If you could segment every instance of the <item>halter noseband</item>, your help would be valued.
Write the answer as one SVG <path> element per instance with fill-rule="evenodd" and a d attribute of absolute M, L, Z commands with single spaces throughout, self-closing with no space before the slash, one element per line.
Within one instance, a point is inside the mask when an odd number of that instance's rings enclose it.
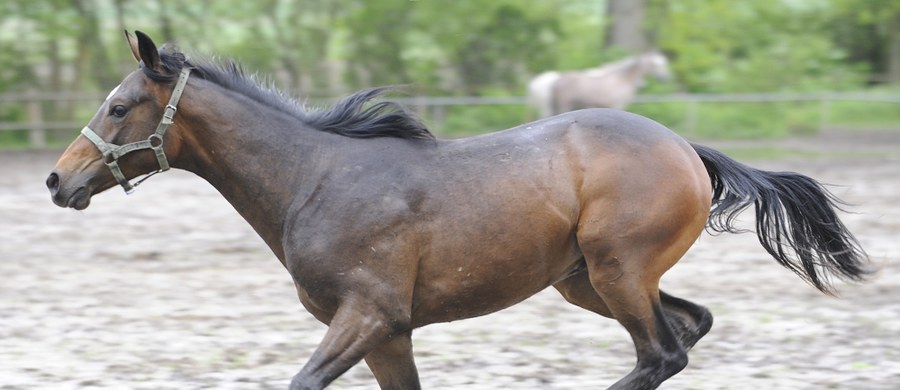
<path fill-rule="evenodd" d="M 191 68 L 183 68 L 161 119 L 154 133 L 144 140 L 121 145 L 112 144 L 105 141 L 93 130 L 89 126 L 85 126 L 80 132 L 94 143 L 102 154 L 104 162 L 109 168 L 117 181 L 128 194 L 132 193 L 135 187 L 154 174 L 168 170 L 170 167 L 163 149 L 165 133 L 172 123 L 177 110 L 177 106 L 191 72 Z M 143 149 L 150 149 L 154 151 L 159 165 L 159 169 L 133 185 L 128 180 L 122 172 L 117 160 L 126 154 Z"/>

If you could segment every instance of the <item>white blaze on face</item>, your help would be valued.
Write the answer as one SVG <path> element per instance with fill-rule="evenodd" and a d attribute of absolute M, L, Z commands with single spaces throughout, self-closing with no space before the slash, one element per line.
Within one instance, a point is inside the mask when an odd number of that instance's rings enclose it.
<path fill-rule="evenodd" d="M 108 101 L 117 91 L 121 85 L 117 85 L 116 87 L 112 89 L 108 95 L 105 100 L 107 100 Z"/>

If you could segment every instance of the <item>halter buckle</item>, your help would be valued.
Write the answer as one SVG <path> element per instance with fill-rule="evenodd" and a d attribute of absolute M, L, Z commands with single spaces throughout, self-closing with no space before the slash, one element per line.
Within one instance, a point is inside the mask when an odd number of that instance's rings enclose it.
<path fill-rule="evenodd" d="M 177 111 L 177 107 L 172 105 L 173 104 L 167 104 L 165 108 L 165 110 L 163 114 L 163 118 L 166 119 L 171 122 L 173 119 Z"/>

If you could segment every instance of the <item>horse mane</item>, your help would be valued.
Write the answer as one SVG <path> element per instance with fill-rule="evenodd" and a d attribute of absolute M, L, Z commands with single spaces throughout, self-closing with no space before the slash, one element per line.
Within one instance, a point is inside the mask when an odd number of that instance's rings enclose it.
<path fill-rule="evenodd" d="M 183 54 L 165 45 L 159 51 L 162 70 L 142 66 L 143 73 L 152 80 L 159 82 L 174 82 L 182 68 L 186 66 L 194 69 L 195 75 L 229 90 L 243 95 L 255 101 L 291 115 L 303 123 L 319 130 L 353 138 L 393 137 L 414 140 L 434 140 L 434 136 L 417 117 L 402 105 L 391 101 L 371 102 L 396 88 L 390 87 L 381 87 L 362 90 L 341 99 L 330 107 L 310 109 L 276 88 L 269 82 L 262 81 L 255 75 L 245 73 L 239 63 L 232 60 L 220 61 L 209 59 L 192 62 Z"/>
<path fill-rule="evenodd" d="M 607 63 L 595 68 L 591 68 L 584 71 L 586 75 L 597 78 L 606 76 L 616 72 L 620 72 L 635 66 L 638 62 L 638 56 L 630 56 L 608 63 Z"/>

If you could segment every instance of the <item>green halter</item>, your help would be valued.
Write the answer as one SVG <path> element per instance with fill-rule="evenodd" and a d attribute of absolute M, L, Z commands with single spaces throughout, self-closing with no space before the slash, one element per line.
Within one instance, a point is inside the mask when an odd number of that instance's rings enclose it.
<path fill-rule="evenodd" d="M 166 131 L 173 122 L 174 115 L 177 111 L 177 106 L 191 72 L 191 68 L 183 68 L 164 112 L 163 116 L 158 125 L 156 131 L 145 140 L 135 142 L 122 145 L 118 145 L 106 142 L 93 130 L 86 125 L 80 132 L 96 145 L 103 157 L 105 163 L 109 168 L 117 181 L 128 194 L 132 193 L 135 187 L 154 174 L 168 170 L 170 166 L 163 150 L 164 138 Z M 133 185 L 128 180 L 122 172 L 117 160 L 126 154 L 143 149 L 150 149 L 154 151 L 159 165 L 159 169 Z"/>

